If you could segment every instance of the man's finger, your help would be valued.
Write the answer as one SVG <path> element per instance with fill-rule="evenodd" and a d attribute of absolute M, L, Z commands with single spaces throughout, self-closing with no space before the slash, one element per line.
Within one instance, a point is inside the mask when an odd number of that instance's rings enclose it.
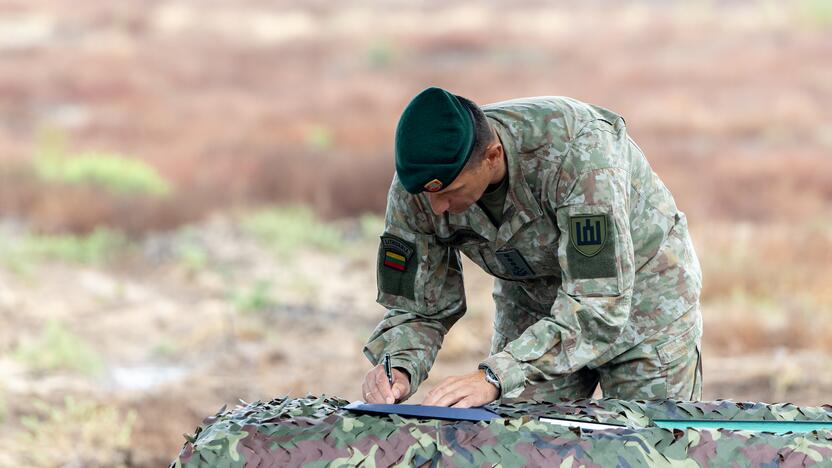
<path fill-rule="evenodd" d="M 462 386 L 464 382 L 457 378 L 453 377 L 443 381 L 440 385 L 433 389 L 427 396 L 423 404 L 428 405 L 445 406 L 438 403 L 448 394 L 456 391 Z"/>
<path fill-rule="evenodd" d="M 439 388 L 434 389 L 434 393 L 427 398 L 423 404 L 427 405 L 440 406 L 448 406 L 448 404 L 442 402 L 447 402 L 448 400 L 453 398 L 452 395 L 455 395 L 459 390 L 456 385 L 452 386 L 446 386 Z"/>
<path fill-rule="evenodd" d="M 384 402 L 382 398 L 378 393 L 374 391 L 370 391 L 370 392 L 367 397 L 367 403 L 375 404 Z"/>
<path fill-rule="evenodd" d="M 368 402 L 369 398 L 369 391 L 368 386 L 367 379 L 366 376 L 362 384 L 362 395 L 365 401 Z"/>
<path fill-rule="evenodd" d="M 377 367 L 380 371 L 376 373 L 376 378 L 374 379 L 376 387 L 378 390 L 384 401 L 382 402 L 389 404 L 395 403 L 395 398 L 393 394 L 392 389 L 388 380 L 385 372 L 381 371 L 381 366 Z"/>
<path fill-rule="evenodd" d="M 392 372 L 394 381 L 392 392 L 396 402 L 401 400 L 403 396 L 407 395 L 410 391 L 410 387 L 409 376 L 403 372 L 394 368 Z"/>
<path fill-rule="evenodd" d="M 460 400 L 451 406 L 451 407 L 456 408 L 469 408 L 473 406 L 474 406 L 473 401 L 470 396 L 469 396 Z"/>
<path fill-rule="evenodd" d="M 394 381 L 394 385 L 392 391 L 394 397 L 397 402 L 407 391 L 407 384 L 400 379 Z"/>
<path fill-rule="evenodd" d="M 368 380 L 368 386 L 371 399 L 370 403 L 387 403 L 387 396 L 379 386 L 378 383 L 378 368 L 373 368 L 372 374 Z"/>
<path fill-rule="evenodd" d="M 365 397 L 367 403 L 378 403 L 381 401 L 377 391 L 373 385 L 373 381 L 374 380 L 370 379 L 365 390 Z"/>
<path fill-rule="evenodd" d="M 440 406 L 447 407 L 452 405 L 456 403 L 469 396 L 468 389 L 464 388 L 459 390 L 453 391 L 447 393 L 441 398 L 437 401 L 436 406 Z"/>
<path fill-rule="evenodd" d="M 372 385 L 371 385 L 373 381 L 372 370 L 365 376 L 362 387 L 362 391 L 364 398 L 367 403 L 375 403 L 374 399 L 372 395 L 373 391 Z"/>
<path fill-rule="evenodd" d="M 446 388 L 442 385 L 440 385 L 428 393 L 423 401 L 423 405 L 427 405 L 436 406 L 438 401 L 444 396 L 446 392 Z"/>
<path fill-rule="evenodd" d="M 425 401 L 429 399 L 435 398 L 439 395 L 444 393 L 449 385 L 451 385 L 456 381 L 456 377 L 449 377 L 442 380 L 435 388 L 428 392 L 426 396 Z"/>
<path fill-rule="evenodd" d="M 427 394 L 423 400 L 422 405 L 435 405 L 435 403 L 444 393 L 443 387 L 440 385 L 432 390 Z"/>
<path fill-rule="evenodd" d="M 367 403 L 378 403 L 380 400 L 380 396 L 373 389 L 369 388 L 367 388 L 364 393 L 365 401 Z"/>
<path fill-rule="evenodd" d="M 372 398 L 372 403 L 384 403 L 385 399 L 378 387 L 376 371 L 374 369 L 372 377 L 369 380 L 369 386 L 370 394 Z"/>

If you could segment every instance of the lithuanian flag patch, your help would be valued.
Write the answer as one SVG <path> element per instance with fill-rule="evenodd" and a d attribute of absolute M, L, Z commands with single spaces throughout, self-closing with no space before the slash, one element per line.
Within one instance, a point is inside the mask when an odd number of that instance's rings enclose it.
<path fill-rule="evenodd" d="M 384 266 L 402 272 L 406 270 L 408 265 L 408 261 L 414 251 L 412 245 L 396 237 L 389 235 L 384 235 L 382 238 L 382 245 L 383 253 L 382 262 Z"/>
<path fill-rule="evenodd" d="M 404 271 L 406 267 L 406 263 L 407 259 L 403 256 L 391 251 L 385 251 L 384 265 L 395 269 L 400 271 Z"/>

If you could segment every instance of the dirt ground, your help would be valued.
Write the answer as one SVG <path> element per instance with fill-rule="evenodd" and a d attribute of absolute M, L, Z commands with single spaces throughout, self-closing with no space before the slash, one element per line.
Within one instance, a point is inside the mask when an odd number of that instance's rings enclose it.
<path fill-rule="evenodd" d="M 104 363 L 92 376 L 59 369 L 46 372 L 31 371 L 15 353 L 4 353 L 0 360 L 7 411 L 0 445 L 5 461 L 31 460 L 22 452 L 50 434 L 69 447 L 78 442 L 78 430 L 87 424 L 94 434 L 131 423 L 132 433 L 128 446 L 120 447 L 113 441 L 97 446 L 96 458 L 81 451 L 67 458 L 81 457 L 82 466 L 101 459 L 105 465 L 119 460 L 138 466 L 160 466 L 176 454 L 182 442 L 181 434 L 192 432 L 200 420 L 226 405 L 284 395 L 325 394 L 360 400 L 360 382 L 369 365 L 360 350 L 364 341 L 384 312 L 375 302 L 375 238 L 358 236 L 333 252 L 301 247 L 289 254 L 276 252 L 240 228 L 234 218 L 219 216 L 189 229 L 156 234 L 135 246 L 116 267 L 80 267 L 59 262 L 31 264 L 26 271 L 0 269 L 4 325 L 0 331 L 0 347 L 11 351 L 36 338 L 48 320 L 59 320 L 81 343 L 88 343 Z M 705 303 L 706 331 L 704 353 L 704 398 L 752 401 L 788 401 L 804 404 L 827 404 L 832 385 L 829 354 L 811 349 L 803 350 L 785 346 L 732 354 L 723 343 L 710 339 L 709 331 L 720 328 L 721 305 Z M 464 266 L 470 311 L 449 334 L 430 378 L 411 401 L 417 402 L 443 377 L 472 370 L 487 353 L 493 309 L 490 296 L 491 278 L 467 261 Z M 76 428 L 49 428 L 53 422 L 31 401 L 43 401 L 52 408 L 64 408 L 66 396 L 117 409 L 117 416 L 88 415 L 80 419 L 60 422 Z M 206 259 L 197 270 L 177 256 L 184 245 L 200 249 Z M 50 422 L 27 430 L 26 416 Z M 248 302 L 232 298 L 239 289 L 252 293 Z M 269 288 L 254 294 L 249 286 L 268 282 Z M 16 234 L 7 228 L 2 236 L 13 241 Z M 48 465 L 67 454 L 38 461 Z"/>

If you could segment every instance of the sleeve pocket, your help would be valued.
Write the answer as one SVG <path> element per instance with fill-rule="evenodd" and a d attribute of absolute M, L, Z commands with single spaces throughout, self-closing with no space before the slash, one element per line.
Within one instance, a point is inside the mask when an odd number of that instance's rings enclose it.
<path fill-rule="evenodd" d="M 574 205 L 565 208 L 560 220 L 562 236 L 559 251 L 560 258 L 565 261 L 566 280 L 563 285 L 565 292 L 572 296 L 608 296 L 620 294 L 623 289 L 621 282 L 622 276 L 618 248 L 618 230 L 610 207 L 603 205 Z"/>
<path fill-rule="evenodd" d="M 401 238 L 388 233 L 381 235 L 378 253 L 377 278 L 379 291 L 390 295 L 403 297 L 408 299 L 415 300 L 415 283 L 418 266 L 417 250 L 415 244 L 408 242 Z"/>

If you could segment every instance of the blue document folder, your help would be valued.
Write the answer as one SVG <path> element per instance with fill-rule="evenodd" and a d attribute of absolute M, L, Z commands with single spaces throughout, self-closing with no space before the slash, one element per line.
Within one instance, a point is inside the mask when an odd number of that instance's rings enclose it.
<path fill-rule="evenodd" d="M 344 407 L 344 409 L 357 413 L 372 414 L 395 414 L 401 416 L 428 419 L 434 419 L 454 421 L 487 421 L 501 417 L 498 414 L 485 407 L 463 408 L 454 408 L 434 406 L 403 404 L 367 404 L 362 401 L 356 401 Z"/>

